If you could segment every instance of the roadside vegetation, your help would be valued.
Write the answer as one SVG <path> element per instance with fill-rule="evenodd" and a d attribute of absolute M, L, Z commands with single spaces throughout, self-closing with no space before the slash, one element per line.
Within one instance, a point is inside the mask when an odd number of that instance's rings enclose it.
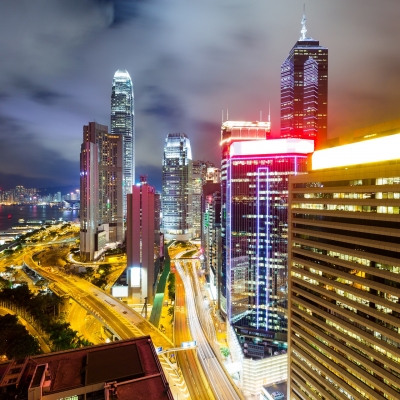
<path fill-rule="evenodd" d="M 41 353 L 41 351 L 38 340 L 32 336 L 22 324 L 20 324 L 16 315 L 8 314 L 0 317 L 0 355 L 5 355 L 9 360 L 15 358 L 22 358 Z"/>
<path fill-rule="evenodd" d="M 92 344 L 85 339 L 78 335 L 77 331 L 72 330 L 69 323 L 65 322 L 63 313 L 60 312 L 62 300 L 55 295 L 50 293 L 44 294 L 40 293 L 36 295 L 31 292 L 27 285 L 21 285 L 15 288 L 4 288 L 0 293 L 0 300 L 4 305 L 11 304 L 15 306 L 18 314 L 31 317 L 38 326 L 38 329 L 42 331 L 50 346 L 53 351 L 64 350 L 86 346 Z M 7 339 L 3 336 L 0 332 L 0 343 Z M 5 331 L 4 335 L 8 334 Z"/>

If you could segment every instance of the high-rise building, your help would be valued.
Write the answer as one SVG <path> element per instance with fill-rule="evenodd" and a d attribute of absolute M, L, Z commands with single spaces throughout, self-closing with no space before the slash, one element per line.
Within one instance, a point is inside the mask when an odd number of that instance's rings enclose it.
<path fill-rule="evenodd" d="M 327 116 L 328 94 L 328 49 L 319 45 L 319 41 L 306 37 L 307 30 L 305 26 L 306 18 L 303 14 L 301 36 L 292 49 L 281 67 L 281 137 L 295 137 L 315 140 L 316 147 L 320 148 L 327 139 Z"/>
<path fill-rule="evenodd" d="M 154 292 L 154 286 L 156 278 L 154 254 L 155 242 L 155 207 L 154 202 L 155 188 L 149 185 L 146 180 L 142 180 L 140 184 L 136 185 L 132 188 L 132 193 L 127 195 L 127 220 L 126 241 L 129 297 L 135 299 L 134 303 L 143 303 L 146 296 L 149 303 L 153 304 Z"/>
<path fill-rule="evenodd" d="M 218 298 L 219 278 L 221 275 L 221 202 L 220 183 L 212 183 L 210 182 L 203 185 L 202 196 L 202 227 L 201 244 L 203 260 L 203 265 L 206 272 L 206 276 L 213 298 L 219 302 Z"/>
<path fill-rule="evenodd" d="M 81 199 L 81 256 L 87 261 L 92 260 L 96 256 L 95 252 L 100 250 L 108 242 L 122 242 L 124 237 L 123 224 L 122 193 L 122 136 L 109 134 L 107 126 L 101 125 L 95 122 L 90 122 L 83 130 L 83 143 L 81 147 L 80 195 Z M 84 247 L 82 243 L 91 244 Z M 91 238 L 94 233 L 95 239 Z"/>
<path fill-rule="evenodd" d="M 221 148 L 221 173 L 220 177 L 221 181 L 221 226 L 222 248 L 222 266 L 219 297 L 221 300 L 221 309 L 226 312 L 226 286 L 227 250 L 227 239 L 226 235 L 227 215 L 227 195 L 228 185 L 227 176 L 230 163 L 230 145 L 235 142 L 248 141 L 259 141 L 266 140 L 270 133 L 271 124 L 267 122 L 225 121 L 221 127 L 221 140 L 220 144 Z"/>
<path fill-rule="evenodd" d="M 129 73 L 125 70 L 117 70 L 114 76 L 112 85 L 111 106 L 111 134 L 120 135 L 123 137 L 123 204 L 124 216 L 126 216 L 126 195 L 131 192 L 132 186 L 135 182 L 135 131 L 134 108 L 134 98 L 132 81 Z"/>
<path fill-rule="evenodd" d="M 203 181 L 203 176 L 205 176 L 205 163 L 200 160 L 194 160 L 192 163 L 192 221 L 193 233 L 194 237 L 199 237 L 201 233 L 201 201 Z"/>
<path fill-rule="evenodd" d="M 221 170 L 220 169 L 215 167 L 216 166 L 208 166 L 206 172 L 205 182 L 210 183 L 220 183 L 221 174 Z"/>
<path fill-rule="evenodd" d="M 187 136 L 183 133 L 169 133 L 165 141 L 162 174 L 162 230 L 166 240 L 172 239 L 185 240 L 192 239 L 192 158 L 190 142 Z"/>
<path fill-rule="evenodd" d="M 400 366 L 399 359 L 400 337 L 400 248 L 400 134 L 381 136 L 369 133 L 364 136 L 375 138 L 317 151 L 312 156 L 311 169 L 308 174 L 290 178 L 289 255 L 290 274 L 289 285 L 289 351 L 290 369 L 288 398 L 293 399 L 396 399 L 400 398 Z M 386 125 L 385 130 L 393 128 Z"/>
<path fill-rule="evenodd" d="M 296 138 L 288 138 L 276 139 L 268 138 L 269 130 L 261 123 L 251 125 L 251 136 L 246 135 L 246 131 L 241 130 L 242 137 L 227 137 L 227 125 L 239 127 L 239 123 L 228 122 L 222 125 L 223 155 L 221 185 L 222 213 L 221 211 L 222 259 L 220 282 L 220 304 L 235 335 L 228 334 L 230 346 L 235 347 L 234 336 L 238 339 L 242 354 L 242 375 L 243 389 L 254 395 L 259 395 L 262 385 L 283 380 L 287 377 L 287 295 L 288 179 L 290 175 L 306 173 L 307 156 L 314 150 L 314 142 L 308 139 Z"/>
<path fill-rule="evenodd" d="M 198 160 L 194 160 L 192 163 L 192 219 L 193 233 L 194 237 L 200 237 L 201 235 L 202 202 L 203 189 L 203 185 L 207 182 L 207 179 L 211 179 L 216 182 L 219 182 L 219 177 L 212 162 Z"/>
<path fill-rule="evenodd" d="M 98 147 L 95 143 L 89 142 L 85 142 L 81 144 L 80 163 L 80 191 L 81 195 L 80 204 L 80 255 L 82 261 L 89 261 L 93 260 L 96 245 L 95 240 L 99 223 L 99 205 L 98 196 L 99 188 L 98 157 Z"/>

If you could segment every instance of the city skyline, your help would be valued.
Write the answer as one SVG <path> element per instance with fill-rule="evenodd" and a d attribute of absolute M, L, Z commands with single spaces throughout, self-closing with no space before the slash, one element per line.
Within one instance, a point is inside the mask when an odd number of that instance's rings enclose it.
<path fill-rule="evenodd" d="M 18 185 L 37 187 L 79 184 L 79 150 L 81 126 L 91 119 L 109 125 L 110 80 L 118 68 L 129 70 L 135 88 L 137 125 L 137 174 L 148 173 L 150 183 L 160 189 L 163 139 L 168 132 L 185 131 L 191 139 L 194 158 L 217 162 L 219 155 L 218 140 L 222 109 L 229 108 L 230 119 L 258 120 L 262 110 L 265 119 L 271 102 L 272 131 L 279 131 L 280 66 L 285 59 L 288 50 L 299 37 L 301 28 L 302 4 L 293 0 L 283 4 L 268 2 L 255 2 L 250 5 L 240 2 L 204 3 L 187 5 L 178 1 L 166 5 L 155 1 L 145 4 L 133 2 L 130 6 L 118 0 L 106 2 L 85 1 L 77 3 L 65 2 L 32 4 L 27 2 L 0 5 L 0 24 L 14 40 L 1 43 L 0 48 L 7 56 L 1 66 L 0 117 L 0 188 L 5 189 Z M 399 76 L 396 67 L 400 62 L 400 56 L 391 50 L 399 30 L 395 20 L 396 2 L 388 0 L 383 8 L 372 1 L 354 1 L 350 4 L 344 1 L 308 1 L 306 9 L 308 36 L 315 38 L 330 51 L 329 117 L 328 128 L 330 138 L 356 129 L 397 118 Z"/>

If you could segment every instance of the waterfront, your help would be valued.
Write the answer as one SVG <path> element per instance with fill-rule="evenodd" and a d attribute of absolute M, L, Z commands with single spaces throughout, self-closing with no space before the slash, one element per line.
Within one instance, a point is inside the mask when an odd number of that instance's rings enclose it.
<path fill-rule="evenodd" d="M 12 226 L 25 225 L 28 220 L 38 220 L 42 221 L 54 219 L 58 221 L 61 217 L 64 221 L 79 222 L 79 210 L 64 210 L 56 206 L 44 205 L 0 205 L 0 232 L 11 228 Z M 19 219 L 23 219 L 26 223 L 19 223 Z"/>

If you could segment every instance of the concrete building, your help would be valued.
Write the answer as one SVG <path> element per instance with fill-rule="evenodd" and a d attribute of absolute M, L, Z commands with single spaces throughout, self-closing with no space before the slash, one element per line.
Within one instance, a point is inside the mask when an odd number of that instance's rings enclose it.
<path fill-rule="evenodd" d="M 205 175 L 206 167 L 204 162 L 200 160 L 194 160 L 192 163 L 192 219 L 193 237 L 200 237 L 201 233 L 201 206 L 202 188 Z"/>
<path fill-rule="evenodd" d="M 384 133 L 367 131 L 353 143 L 317 151 L 313 154 L 309 174 L 289 177 L 289 201 L 289 262 L 290 268 L 289 291 L 289 373 L 288 398 L 300 400 L 320 398 L 331 399 L 400 399 L 400 367 L 399 358 L 400 336 L 400 249 L 400 128 L 395 129 L 388 124 Z"/>
<path fill-rule="evenodd" d="M 193 234 L 195 238 L 201 237 L 201 233 L 202 229 L 201 225 L 202 217 L 202 208 L 203 186 L 206 182 L 219 182 L 219 178 L 218 171 L 215 167 L 211 162 L 199 160 L 192 161 L 192 220 Z"/>
<path fill-rule="evenodd" d="M 219 286 L 219 278 L 221 275 L 221 202 L 220 183 L 206 183 L 202 189 L 202 224 L 201 247 L 203 251 L 203 259 L 202 261 L 206 274 L 207 281 L 209 282 L 210 288 L 213 298 L 219 302 L 218 290 Z"/>
<path fill-rule="evenodd" d="M 122 243 L 124 239 L 123 214 L 122 191 L 122 136 L 109 134 L 107 127 L 91 121 L 83 130 L 83 143 L 81 147 L 80 181 L 81 205 L 81 256 L 83 261 L 90 261 L 96 258 L 99 252 L 107 243 L 116 242 Z M 97 173 L 97 182 L 95 177 Z"/>
<path fill-rule="evenodd" d="M 95 251 L 97 247 L 96 240 L 97 229 L 99 224 L 99 210 L 98 187 L 99 183 L 98 162 L 98 147 L 95 143 L 89 142 L 85 142 L 81 145 L 80 162 L 80 189 L 81 197 L 80 201 L 81 205 L 80 210 L 80 256 L 83 261 L 88 261 L 93 260 Z"/>
<path fill-rule="evenodd" d="M 136 185 L 132 188 L 132 193 L 127 196 L 127 223 L 126 238 L 127 266 L 129 293 L 129 298 L 136 304 L 143 303 L 147 296 L 148 303 L 153 303 L 154 293 L 154 287 L 157 275 L 155 268 L 155 242 L 156 238 L 155 223 L 155 209 L 154 205 L 155 189 L 144 180 L 140 184 Z"/>
<path fill-rule="evenodd" d="M 162 230 L 166 240 L 176 239 L 179 240 L 187 240 L 191 239 L 193 235 L 192 222 L 192 156 L 190 142 L 187 136 L 183 133 L 169 133 L 165 141 L 162 174 Z"/>
<path fill-rule="evenodd" d="M 164 400 L 174 400 L 152 342 L 149 336 L 125 340 L 107 344 L 34 356 L 22 360 L 14 360 L 0 364 L 0 390 L 2 399 L 41 400 L 102 400 L 106 399 L 131 400 L 147 400 L 151 399 Z"/>

